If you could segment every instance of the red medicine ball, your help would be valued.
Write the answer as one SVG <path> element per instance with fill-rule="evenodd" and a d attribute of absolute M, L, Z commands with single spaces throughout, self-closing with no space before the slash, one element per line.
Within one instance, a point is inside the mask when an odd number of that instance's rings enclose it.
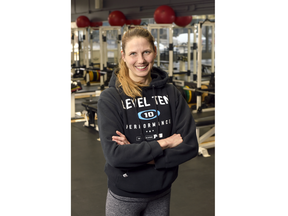
<path fill-rule="evenodd" d="M 154 13 L 154 19 L 157 24 L 172 24 L 175 20 L 175 14 L 174 10 L 170 7 L 166 5 L 162 5 L 157 8 Z"/>
<path fill-rule="evenodd" d="M 90 25 L 90 20 L 85 16 L 79 16 L 76 21 L 76 24 L 78 28 L 80 28 L 89 27 Z"/>
<path fill-rule="evenodd" d="M 132 20 L 126 20 L 126 25 L 132 25 L 132 23 L 133 25 Z"/>
<path fill-rule="evenodd" d="M 131 21 L 133 22 L 132 23 L 135 25 L 140 25 L 141 23 L 141 19 L 135 19 Z"/>
<path fill-rule="evenodd" d="M 124 14 L 120 11 L 114 11 L 110 13 L 108 17 L 108 21 L 111 26 L 120 26 L 122 27 L 126 22 L 126 18 Z"/>
<path fill-rule="evenodd" d="M 141 19 L 134 19 L 130 20 L 126 20 L 126 25 L 140 25 L 141 23 Z"/>
<path fill-rule="evenodd" d="M 174 23 L 179 26 L 182 27 L 184 27 L 191 23 L 192 19 L 192 16 L 182 16 L 180 17 L 176 17 Z"/>
<path fill-rule="evenodd" d="M 90 25 L 92 27 L 98 27 L 103 25 L 103 22 L 101 21 L 97 21 L 99 22 L 91 22 Z"/>

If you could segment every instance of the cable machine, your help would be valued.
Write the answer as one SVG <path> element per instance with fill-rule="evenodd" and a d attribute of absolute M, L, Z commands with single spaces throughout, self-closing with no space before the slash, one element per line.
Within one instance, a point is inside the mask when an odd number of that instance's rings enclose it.
<path fill-rule="evenodd" d="M 185 68 L 185 62 L 180 59 L 179 62 L 179 72 L 184 72 L 184 70 L 187 74 L 187 81 L 189 82 L 193 80 L 193 75 L 191 72 L 191 39 L 190 35 L 192 30 L 193 36 L 193 73 L 196 74 L 196 58 L 197 54 L 196 49 L 197 51 L 196 35 L 194 31 L 195 27 L 194 26 L 190 26 L 182 27 L 174 26 L 173 29 L 181 29 L 186 28 L 188 32 L 187 35 L 187 71 Z M 177 81 L 176 82 L 178 81 L 174 79 L 173 81 Z"/>
<path fill-rule="evenodd" d="M 202 71 L 202 43 L 201 39 L 202 31 L 202 27 L 207 26 L 211 26 L 212 28 L 212 38 L 211 57 L 211 72 L 214 76 L 215 70 L 215 26 L 215 22 L 212 22 L 208 20 L 204 20 L 206 21 L 202 21 L 197 24 L 196 24 L 198 31 L 198 36 L 199 34 L 198 41 L 198 59 L 197 78 L 197 88 L 200 93 L 201 91 Z M 197 98 L 197 111 L 201 106 L 201 95 L 198 95 Z M 202 112 L 211 111 L 215 110 L 215 108 L 205 108 L 207 109 L 202 109 Z M 213 92 L 209 92 L 208 90 L 208 94 L 211 94 L 215 95 L 215 93 Z M 207 39 L 206 42 L 207 44 Z"/>
<path fill-rule="evenodd" d="M 100 27 L 99 28 L 100 48 L 101 51 L 100 56 L 100 71 L 104 73 L 104 78 L 105 82 L 107 79 L 108 78 L 107 73 L 111 73 L 113 72 L 113 68 L 119 65 L 120 57 L 117 55 L 119 55 L 121 50 L 120 46 L 121 40 L 121 26 L 102 26 Z M 109 50 L 107 48 L 107 32 L 109 35 L 109 31 L 117 31 L 117 44 L 116 59 L 114 56 L 114 61 L 116 60 L 116 62 L 111 63 L 110 62 L 109 67 L 107 67 L 108 59 L 108 52 Z M 107 81 L 106 83 L 107 87 L 108 85 Z M 101 81 L 102 83 L 103 81 L 103 80 Z"/>
<path fill-rule="evenodd" d="M 160 36 L 160 29 L 166 28 L 167 29 L 168 27 L 169 49 L 169 62 L 168 71 L 165 72 L 168 72 L 168 75 L 171 79 L 172 82 L 173 72 L 173 24 L 148 24 L 147 29 L 149 31 L 152 33 L 152 29 L 157 29 L 157 51 L 158 49 L 157 56 L 157 66 L 160 67 L 160 51 L 159 46 Z"/>

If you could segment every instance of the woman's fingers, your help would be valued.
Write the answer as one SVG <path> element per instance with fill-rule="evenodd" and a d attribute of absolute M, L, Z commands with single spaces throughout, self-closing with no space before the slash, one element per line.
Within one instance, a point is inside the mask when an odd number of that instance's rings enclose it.
<path fill-rule="evenodd" d="M 116 141 L 118 145 L 119 144 L 122 145 L 126 144 L 130 144 L 130 142 L 126 139 L 125 135 L 122 134 L 123 136 L 118 135 L 120 136 L 112 136 L 112 141 Z"/>
<path fill-rule="evenodd" d="M 121 133 L 122 132 L 117 131 L 116 132 L 120 137 L 124 137 L 126 136 Z"/>
<path fill-rule="evenodd" d="M 118 144 L 120 145 L 124 145 L 125 144 L 124 141 L 118 139 L 118 137 L 112 137 L 112 141 L 114 141 Z"/>
<path fill-rule="evenodd" d="M 124 138 L 116 136 L 112 136 L 112 140 L 117 141 L 125 142 L 123 141 L 125 141 Z"/>
<path fill-rule="evenodd" d="M 126 138 L 126 136 L 119 131 L 116 131 L 117 134 L 121 137 L 123 142 L 126 144 L 130 144 L 130 143 Z"/>

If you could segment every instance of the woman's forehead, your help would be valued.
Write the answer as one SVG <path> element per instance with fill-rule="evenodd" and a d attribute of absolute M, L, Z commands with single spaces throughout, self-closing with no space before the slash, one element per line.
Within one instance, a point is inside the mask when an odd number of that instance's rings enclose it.
<path fill-rule="evenodd" d="M 131 39 L 127 40 L 125 48 L 127 51 L 127 49 L 131 49 L 140 48 L 149 49 L 153 48 L 151 44 L 146 38 L 142 37 L 132 37 Z"/>

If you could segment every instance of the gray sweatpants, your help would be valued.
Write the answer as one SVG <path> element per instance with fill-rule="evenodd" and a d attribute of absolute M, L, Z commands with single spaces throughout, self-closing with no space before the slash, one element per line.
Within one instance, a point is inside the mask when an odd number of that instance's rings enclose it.
<path fill-rule="evenodd" d="M 166 191 L 158 196 L 151 198 L 137 198 L 125 197 L 119 196 L 113 193 L 108 189 L 106 203 L 106 216 L 169 216 L 171 190 Z"/>

